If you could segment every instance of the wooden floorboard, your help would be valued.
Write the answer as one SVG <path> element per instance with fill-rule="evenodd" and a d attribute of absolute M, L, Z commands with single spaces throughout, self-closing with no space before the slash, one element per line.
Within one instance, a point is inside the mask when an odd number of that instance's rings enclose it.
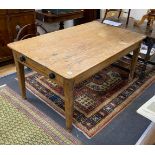
<path fill-rule="evenodd" d="M 11 64 L 7 65 L 0 67 L 0 77 L 2 77 L 10 74 L 16 72 L 15 64 Z"/>

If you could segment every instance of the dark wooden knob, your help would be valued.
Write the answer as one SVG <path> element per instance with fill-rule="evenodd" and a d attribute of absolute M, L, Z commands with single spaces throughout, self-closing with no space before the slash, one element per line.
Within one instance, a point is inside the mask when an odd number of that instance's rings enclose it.
<path fill-rule="evenodd" d="M 21 62 L 25 62 L 26 61 L 26 57 L 22 55 L 22 56 L 19 57 L 19 58 Z"/>
<path fill-rule="evenodd" d="M 54 73 L 50 73 L 49 76 L 50 79 L 54 79 L 55 78 L 55 74 Z"/>

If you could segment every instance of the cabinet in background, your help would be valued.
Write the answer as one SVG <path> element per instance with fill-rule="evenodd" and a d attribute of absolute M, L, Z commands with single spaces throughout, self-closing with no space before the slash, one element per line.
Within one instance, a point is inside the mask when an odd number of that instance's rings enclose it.
<path fill-rule="evenodd" d="M 17 28 L 19 27 L 23 27 L 25 25 L 30 24 L 34 24 L 35 22 L 35 10 L 29 9 L 0 9 L 0 62 L 8 61 L 9 60 L 13 59 L 12 51 L 7 47 L 7 44 L 14 41 L 17 35 Z M 33 30 L 28 30 L 31 31 L 35 31 Z"/>
<path fill-rule="evenodd" d="M 74 25 L 82 24 L 85 23 L 90 22 L 97 19 L 100 19 L 100 9 L 84 9 L 83 18 L 77 19 L 74 20 Z"/>

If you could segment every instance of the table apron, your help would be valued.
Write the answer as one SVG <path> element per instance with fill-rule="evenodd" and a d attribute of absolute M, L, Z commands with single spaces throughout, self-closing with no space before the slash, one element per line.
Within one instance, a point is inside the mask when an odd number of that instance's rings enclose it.
<path fill-rule="evenodd" d="M 75 78 L 69 80 L 73 80 L 75 85 L 85 80 L 91 76 L 98 72 L 104 68 L 115 62 L 130 52 L 136 49 L 140 48 L 141 41 L 125 49 L 121 52 L 106 60 L 95 66 L 80 74 L 75 77 Z M 63 86 L 65 78 L 61 76 L 56 73 L 55 73 L 49 69 L 36 62 L 32 60 L 27 57 L 25 62 L 20 61 L 20 56 L 22 56 L 23 55 L 19 53 L 15 51 L 14 50 L 15 54 L 16 60 L 25 66 L 26 66 L 41 74 L 49 79 L 54 81 Z M 54 73 L 55 77 L 54 79 L 51 79 L 49 76 L 50 73 Z"/>
<path fill-rule="evenodd" d="M 132 51 L 136 49 L 140 48 L 141 42 L 143 41 L 140 41 L 131 46 L 125 49 L 121 52 L 106 60 L 95 66 L 80 74 L 74 78 L 75 85 L 76 84 L 77 84 L 85 80 L 91 76 L 95 74 L 104 68 L 115 62 L 121 58 L 122 57 L 126 55 Z"/>
<path fill-rule="evenodd" d="M 22 62 L 20 59 L 21 56 L 23 56 L 23 54 L 21 54 L 15 51 L 13 51 L 15 56 L 15 59 L 17 60 L 14 60 L 19 62 L 25 66 L 26 66 L 39 73 L 52 81 L 56 82 L 60 85 L 63 86 L 64 80 L 64 78 L 57 74 L 52 71 L 44 66 L 43 66 L 40 64 L 36 62 L 25 56 L 26 60 L 27 61 Z M 52 72 L 55 76 L 55 78 L 51 79 L 49 76 Z"/>

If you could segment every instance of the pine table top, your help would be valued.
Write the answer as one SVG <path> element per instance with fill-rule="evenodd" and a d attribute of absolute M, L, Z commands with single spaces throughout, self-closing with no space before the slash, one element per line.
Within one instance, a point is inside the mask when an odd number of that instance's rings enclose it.
<path fill-rule="evenodd" d="M 20 41 L 15 42 L 8 44 L 8 47 L 19 53 L 20 53 L 46 67 L 52 71 L 67 79 L 71 79 L 91 69 L 92 68 L 96 67 L 102 63 L 106 63 L 109 61 L 113 61 L 126 54 L 130 52 L 125 50 L 142 41 L 146 36 L 135 32 L 134 32 L 116 27 L 109 26 L 101 23 L 97 21 L 93 21 L 88 23 L 61 30 L 42 35 Z"/>

